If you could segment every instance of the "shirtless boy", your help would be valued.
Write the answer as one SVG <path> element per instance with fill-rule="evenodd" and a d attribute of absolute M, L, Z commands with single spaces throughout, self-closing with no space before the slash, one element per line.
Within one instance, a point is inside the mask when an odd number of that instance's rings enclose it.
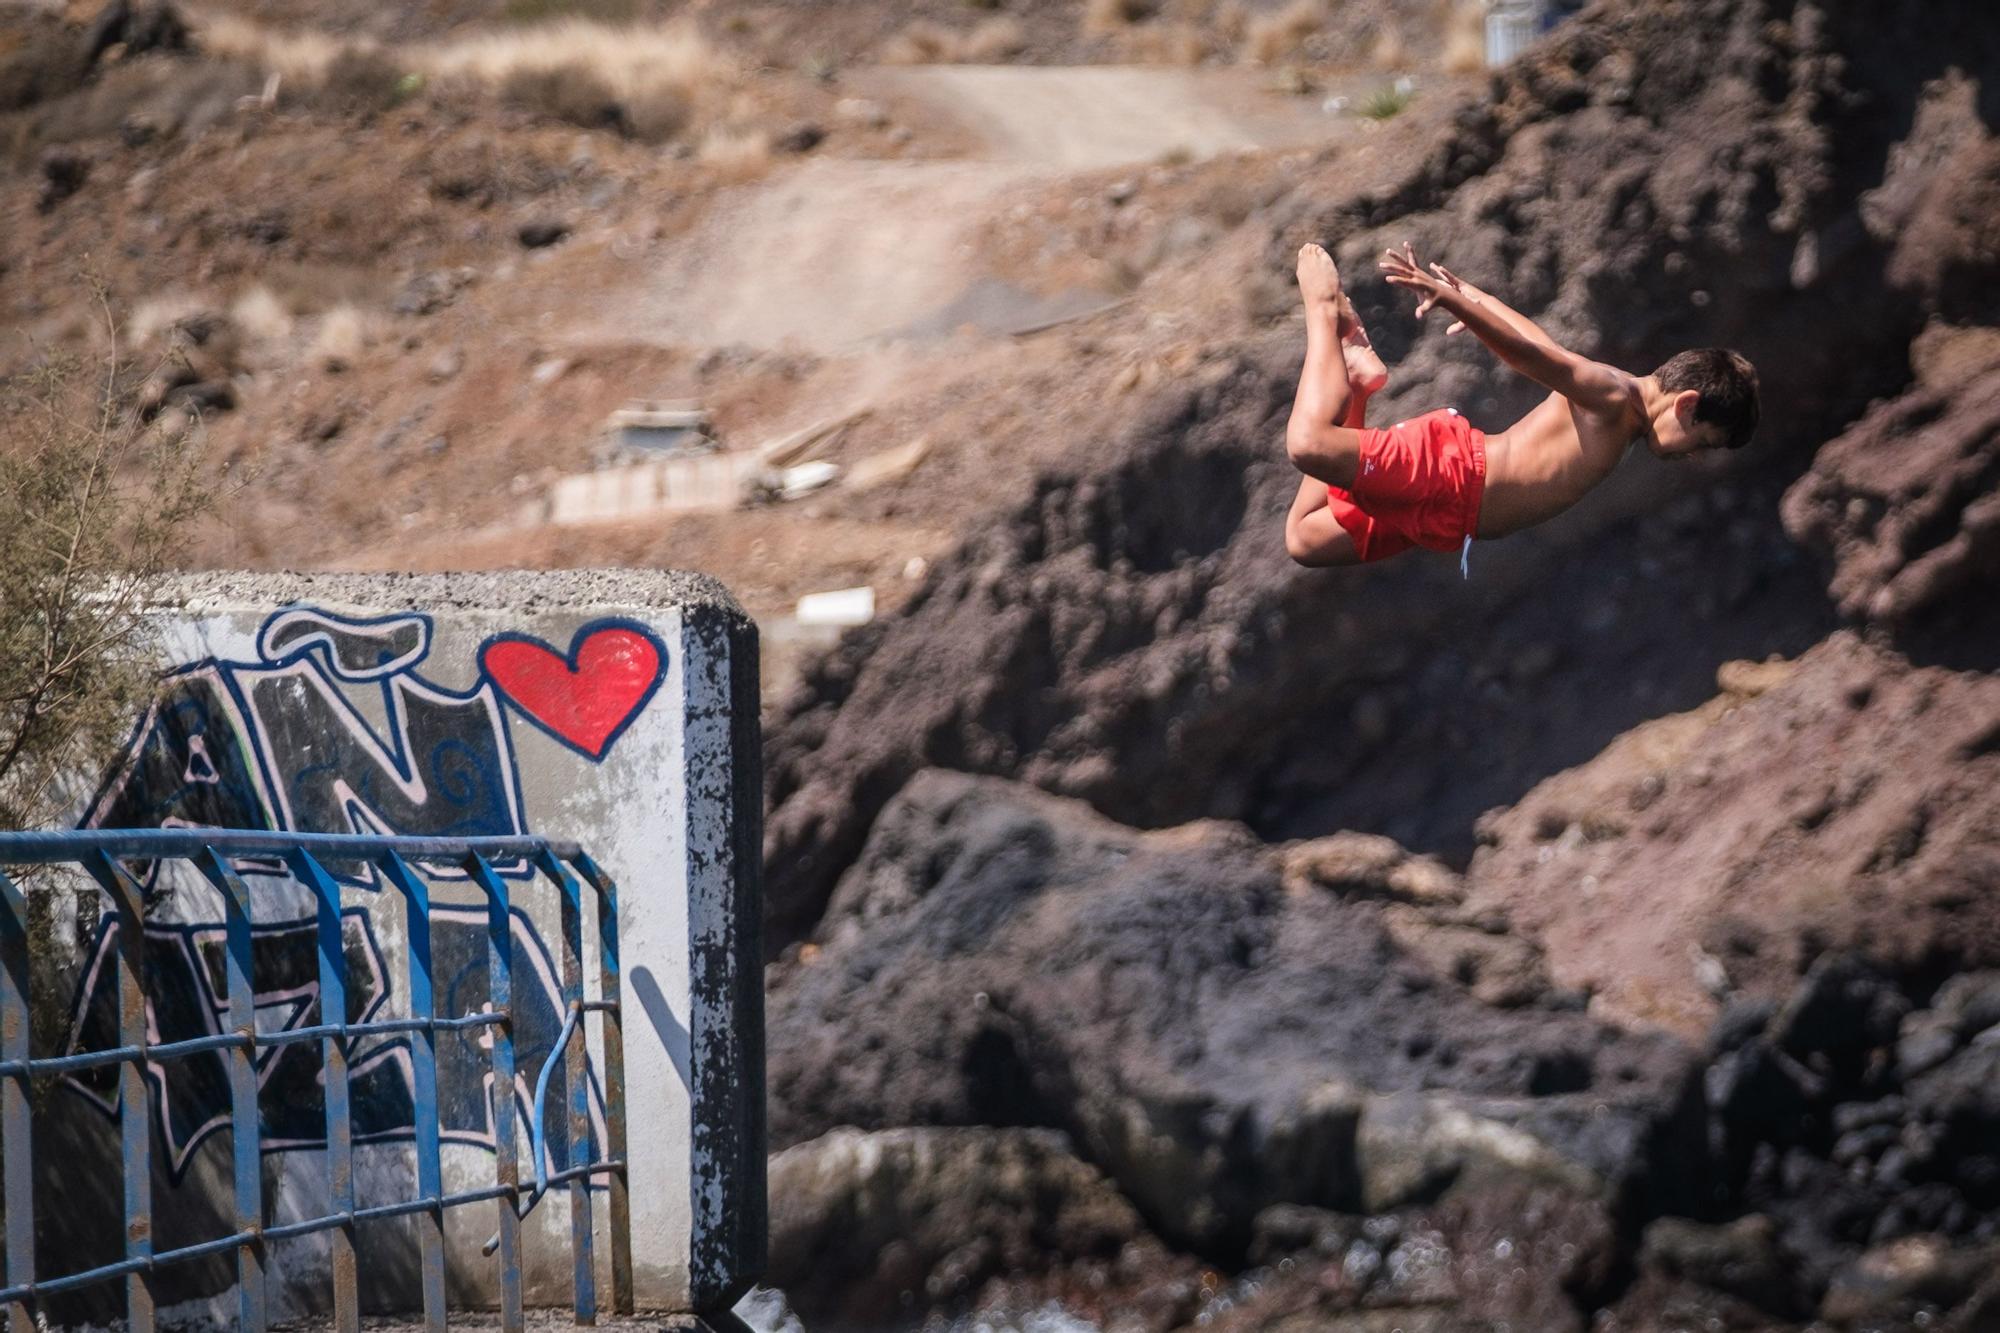
<path fill-rule="evenodd" d="M 1649 375 L 1635 376 L 1562 348 L 1533 322 L 1438 264 L 1421 265 L 1409 245 L 1386 252 L 1379 263 L 1389 283 L 1418 293 L 1417 317 L 1438 306 L 1455 318 L 1448 332 L 1472 331 L 1507 365 L 1550 390 L 1548 397 L 1506 431 L 1485 436 L 1451 408 L 1426 413 L 1383 431 L 1365 427 L 1366 402 L 1388 379 L 1343 291 L 1335 264 L 1325 249 L 1309 243 L 1299 253 L 1297 274 L 1307 317 L 1307 350 L 1285 439 L 1290 460 L 1305 476 L 1286 522 L 1286 549 L 1302 566 L 1327 567 L 1374 561 L 1420 546 L 1467 555 L 1472 540 L 1500 537 L 1540 523 L 1567 509 L 1614 470 L 1630 443 L 1642 439 L 1655 456 L 1675 460 L 1707 449 L 1741 447 L 1751 436 L 1759 416 L 1757 372 L 1743 356 L 1720 348 L 1683 351 Z"/>

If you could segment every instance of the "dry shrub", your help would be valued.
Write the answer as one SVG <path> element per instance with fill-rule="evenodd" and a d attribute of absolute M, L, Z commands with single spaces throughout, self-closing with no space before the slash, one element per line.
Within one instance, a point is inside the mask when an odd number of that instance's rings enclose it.
<path fill-rule="evenodd" d="M 75 91 L 87 82 L 91 70 L 85 48 L 73 30 L 54 16 L 30 13 L 11 20 L 9 28 L 0 34 L 0 113 L 24 108 Z"/>
<path fill-rule="evenodd" d="M 1250 20 L 1246 28 L 1244 54 L 1252 62 L 1265 65 L 1274 64 L 1290 56 L 1310 37 L 1320 29 L 1326 18 L 1325 0 L 1293 0 L 1285 8 Z"/>
<path fill-rule="evenodd" d="M 1022 53 L 1027 44 L 1025 32 L 1020 23 L 1010 16 L 998 16 L 981 22 L 967 35 L 958 52 L 958 60 L 971 63 L 1003 63 Z"/>
<path fill-rule="evenodd" d="M 905 65 L 964 63 L 1000 63 L 1020 54 L 1026 47 L 1026 34 L 1019 22 L 1007 15 L 984 20 L 969 32 L 958 31 L 927 20 L 912 22 L 883 46 L 878 56 L 883 63 Z"/>
<path fill-rule="evenodd" d="M 627 120 L 626 111 L 602 80 L 585 67 L 573 65 L 553 68 L 522 69 L 509 76 L 499 88 L 502 100 L 542 116 L 588 128 L 624 129 Z"/>
<path fill-rule="evenodd" d="M 729 180 L 747 180 L 760 175 L 769 167 L 772 157 L 770 137 L 765 131 L 749 128 L 728 128 L 718 127 L 710 130 L 704 135 L 697 151 L 698 158 Z"/>
<path fill-rule="evenodd" d="M 330 66 L 343 52 L 360 47 L 372 49 L 372 44 L 344 39 L 329 34 L 308 30 L 276 30 L 237 15 L 213 14 L 202 18 L 197 29 L 198 46 L 210 55 L 237 60 L 280 75 L 285 81 L 317 86 L 323 82 Z"/>
<path fill-rule="evenodd" d="M 177 292 L 152 297 L 138 304 L 127 318 L 123 330 L 128 346 L 136 352 L 159 346 L 172 328 L 208 309 L 206 303 L 189 293 Z"/>
<path fill-rule="evenodd" d="M 374 336 L 373 322 L 365 312 L 350 304 L 342 304 L 328 311 L 322 316 L 309 351 L 309 358 L 314 365 L 329 372 L 338 373 L 351 368 L 372 343 Z"/>
<path fill-rule="evenodd" d="M 879 56 L 884 63 L 904 65 L 949 63 L 955 59 L 960 41 L 959 34 L 929 20 L 918 20 L 908 25 L 885 44 Z"/>
<path fill-rule="evenodd" d="M 1134 29 L 1128 37 L 1126 44 L 1130 57 L 1139 63 L 1190 66 L 1200 65 L 1212 52 L 1210 40 L 1198 26 L 1189 23 L 1152 24 Z"/>
<path fill-rule="evenodd" d="M 743 80 L 736 63 L 712 46 L 691 21 L 618 25 L 571 17 L 401 49 L 393 58 L 376 43 L 312 33 L 279 33 L 231 15 L 205 20 L 200 41 L 212 53 L 237 58 L 306 86 L 392 100 L 411 87 L 411 75 L 429 81 L 447 96 L 469 89 L 486 92 L 557 119 L 588 126 L 618 126 L 649 140 L 678 137 L 727 100 Z"/>
<path fill-rule="evenodd" d="M 644 138 L 664 138 L 680 134 L 705 111 L 723 102 L 740 82 L 740 73 L 732 61 L 712 46 L 691 23 L 683 21 L 653 26 L 610 26 L 578 20 L 566 20 L 517 30 L 495 31 L 413 51 L 413 65 L 432 78 L 499 89 L 539 86 L 572 112 L 590 106 L 600 90 L 624 110 L 624 123 Z"/>
<path fill-rule="evenodd" d="M 1400 69 L 1409 65 L 1409 52 L 1399 27 L 1391 23 L 1385 24 L 1378 34 L 1371 52 L 1372 63 L 1379 69 Z"/>
<path fill-rule="evenodd" d="M 1083 27 L 1086 35 L 1105 35 L 1119 32 L 1129 26 L 1152 17 L 1159 7 L 1157 0 L 1088 0 L 1085 10 Z"/>
<path fill-rule="evenodd" d="M 1450 8 L 1446 17 L 1442 56 L 1442 65 L 1447 72 L 1457 74 L 1479 71 L 1485 64 L 1484 8 L 1475 0 L 1458 0 Z"/>
<path fill-rule="evenodd" d="M 184 556 L 191 529 L 215 498 L 202 470 L 203 452 L 198 416 L 184 415 L 182 427 L 171 432 L 148 425 L 132 409 L 129 391 L 146 369 L 120 361 L 118 336 L 101 286 L 92 278 L 92 296 L 106 318 L 90 354 L 40 353 L 24 372 L 0 381 L 0 525 L 10 536 L 0 547 L 0 829 L 51 827 L 69 815 L 144 708 L 156 679 L 158 642 L 145 608 L 150 581 Z"/>
<path fill-rule="evenodd" d="M 342 50 L 329 61 L 319 81 L 318 90 L 321 98 L 330 104 L 349 111 L 368 112 L 386 110 L 405 96 L 408 73 L 375 47 L 355 45 Z"/>
<path fill-rule="evenodd" d="M 670 86 L 662 86 L 629 96 L 624 102 L 624 131 L 632 137 L 647 143 L 663 143 L 683 137 L 694 120 L 694 102 L 686 91 Z"/>
<path fill-rule="evenodd" d="M 1209 22 L 1209 27 L 1219 41 L 1233 46 L 1245 39 L 1250 21 L 1250 14 L 1242 0 L 1227 0 L 1218 6 Z"/>
<path fill-rule="evenodd" d="M 293 327 L 292 314 L 267 285 L 257 283 L 240 292 L 230 306 L 229 317 L 248 341 L 264 349 L 289 337 Z"/>

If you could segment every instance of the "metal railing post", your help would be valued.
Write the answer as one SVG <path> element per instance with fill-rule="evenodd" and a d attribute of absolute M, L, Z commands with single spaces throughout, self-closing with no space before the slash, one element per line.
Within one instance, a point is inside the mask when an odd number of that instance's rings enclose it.
<path fill-rule="evenodd" d="M 358 1275 L 356 1266 L 350 1099 L 345 1027 L 348 1020 L 346 962 L 339 885 L 307 851 L 295 850 L 287 859 L 296 877 L 315 892 L 319 973 L 319 1016 L 321 1024 L 337 1028 L 323 1037 L 324 1107 L 328 1185 L 332 1215 L 346 1219 L 329 1230 L 336 1327 L 339 1333 L 359 1333 Z"/>
<path fill-rule="evenodd" d="M 506 884 L 480 855 L 470 855 L 463 865 L 488 896 L 488 968 L 489 1004 L 502 1021 L 490 1029 L 492 1084 L 491 1109 L 495 1140 L 496 1182 L 503 1192 L 498 1208 L 502 1328 L 507 1333 L 521 1333 L 524 1323 L 520 1260 L 519 1169 L 515 1098 L 516 1070 L 512 998 L 512 937 L 509 898 Z"/>
<path fill-rule="evenodd" d="M 172 1265 L 233 1255 L 238 1275 L 237 1325 L 257 1333 L 268 1326 L 271 1244 L 329 1232 L 336 1327 L 348 1333 L 359 1327 L 356 1229 L 364 1222 L 413 1217 L 420 1232 L 426 1326 L 443 1333 L 447 1300 L 444 1213 L 451 1208 L 495 1203 L 501 1223 L 486 1252 L 499 1252 L 497 1279 L 504 1330 L 523 1329 L 522 1217 L 555 1185 L 569 1186 L 577 1322 L 591 1324 L 596 1314 L 592 1180 L 606 1187 L 613 1307 L 630 1314 L 633 1300 L 616 889 L 576 844 L 534 837 L 442 838 L 164 828 L 0 834 L 0 864 L 70 863 L 83 867 L 107 893 L 115 914 L 98 941 L 110 954 L 90 975 L 114 988 L 117 1044 L 75 1031 L 72 1050 L 39 1059 L 32 1056 L 31 945 L 27 894 L 0 873 L 0 1181 L 6 1204 L 6 1276 L 0 1299 L 13 1333 L 29 1333 L 50 1296 L 124 1279 L 130 1333 L 151 1333 L 156 1323 L 154 1274 Z M 123 1187 L 124 1258 L 42 1280 L 36 1275 L 32 1079 L 117 1069 Z M 155 1109 L 155 1075 L 188 1058 L 222 1059 L 230 1091 L 235 1229 L 161 1250 L 154 1237 L 153 1138 L 167 1131 Z M 156 1037 L 149 986 L 144 891 L 122 858 L 191 861 L 219 891 L 225 908 L 226 1019 L 191 1036 Z M 560 890 L 562 1021 L 535 1080 L 532 1108 L 536 1189 L 524 1200 L 520 1176 L 513 911 L 496 859 L 539 869 Z M 328 1209 L 322 1214 L 274 1225 L 264 1219 L 259 1054 L 317 1042 L 322 1049 Z M 358 1040 L 407 1033 L 419 1195 L 364 1208 L 356 1207 L 349 1062 Z M 319 1019 L 258 1032 L 253 895 L 235 866 L 246 856 L 279 860 L 314 894 Z M 328 864 L 370 862 L 407 900 L 409 1016 L 352 1021 L 342 891 Z M 435 1044 L 438 1030 L 480 1035 L 490 1043 L 490 1112 L 496 1184 L 445 1193 L 441 1166 L 442 1115 Z M 487 1012 L 438 1017 L 431 901 L 427 883 L 411 862 L 457 863 L 486 895 Z M 593 1153 L 592 1086 L 587 1017 L 602 1015 L 604 1153 Z M 549 1146 L 548 1092 L 557 1065 L 566 1069 L 569 1146 L 560 1169 Z M 582 883 L 598 893 L 599 999 L 587 999 Z M 92 989 L 77 1002 L 95 1016 L 103 993 Z"/>
<path fill-rule="evenodd" d="M 255 1021 L 254 958 L 249 890 L 224 857 L 209 847 L 198 861 L 199 868 L 221 893 L 225 906 L 229 1030 L 245 1042 L 227 1051 L 232 1110 L 231 1118 L 236 1231 L 253 1237 L 237 1247 L 238 1325 L 251 1333 L 263 1333 L 267 1326 L 265 1254 L 262 1239 L 261 1132 L 258 1078 L 254 1055 Z"/>
<path fill-rule="evenodd" d="M 135 1266 L 126 1275 L 127 1315 L 130 1333 L 153 1333 L 156 1317 L 151 1268 L 153 1246 L 151 1133 L 147 1062 L 148 1021 L 144 982 L 145 938 L 142 888 L 108 851 L 98 850 L 86 862 L 86 868 L 111 897 L 117 912 L 119 1033 L 121 1046 L 134 1052 L 120 1062 L 120 1119 L 123 1166 L 123 1207 L 126 1259 Z"/>
<path fill-rule="evenodd" d="M 33 1175 L 31 1077 L 24 1068 L 30 1057 L 30 965 L 26 898 L 11 878 L 0 872 L 0 1060 L 22 1064 L 22 1072 L 8 1075 L 0 1089 L 0 1129 L 5 1131 L 0 1153 L 4 1158 L 4 1196 L 6 1215 L 6 1277 L 9 1287 L 31 1286 L 35 1279 L 35 1233 Z M 32 1300 L 22 1297 L 6 1304 L 11 1333 L 37 1333 Z"/>
<path fill-rule="evenodd" d="M 627 1132 L 621 1008 L 615 1005 L 606 1009 L 603 1019 L 603 1077 L 607 1132 L 606 1155 L 615 1161 L 627 1161 Z M 611 1174 L 607 1182 L 612 1278 L 612 1303 L 615 1314 L 630 1315 L 635 1308 L 628 1179 L 623 1172 Z M 600 994 L 610 1001 L 622 996 L 616 884 L 587 854 L 578 853 L 573 862 L 597 892 L 600 945 Z"/>
<path fill-rule="evenodd" d="M 565 1011 L 580 1013 L 585 1002 L 583 955 L 581 886 L 553 855 L 545 853 L 536 859 L 539 867 L 561 892 L 561 993 Z M 591 1203 L 588 1178 L 579 1176 L 570 1183 L 574 1321 L 582 1327 L 596 1324 L 596 1291 Z M 565 1051 L 565 1077 L 569 1101 L 567 1168 L 579 1168 L 591 1161 L 587 1031 L 580 1029 Z"/>
<path fill-rule="evenodd" d="M 411 1018 L 427 1025 L 411 1033 L 412 1083 L 417 1181 L 419 1196 L 426 1199 L 442 1197 L 441 1123 L 436 1064 L 435 1005 L 429 887 L 399 856 L 391 853 L 379 862 L 380 868 L 406 899 L 407 913 L 409 1007 Z M 418 1214 L 423 1301 L 428 1333 L 443 1333 L 447 1327 L 443 1209 L 439 1205 Z"/>

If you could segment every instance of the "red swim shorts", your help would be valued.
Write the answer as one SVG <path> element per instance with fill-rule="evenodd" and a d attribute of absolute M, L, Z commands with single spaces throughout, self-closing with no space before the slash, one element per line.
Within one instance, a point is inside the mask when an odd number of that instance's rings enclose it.
<path fill-rule="evenodd" d="M 1456 553 L 1466 537 L 1476 535 L 1486 473 L 1485 437 L 1453 409 L 1431 411 L 1385 430 L 1361 429 L 1360 470 L 1351 488 L 1329 487 L 1329 510 L 1352 538 L 1361 561 L 1381 560 L 1416 546 Z"/>

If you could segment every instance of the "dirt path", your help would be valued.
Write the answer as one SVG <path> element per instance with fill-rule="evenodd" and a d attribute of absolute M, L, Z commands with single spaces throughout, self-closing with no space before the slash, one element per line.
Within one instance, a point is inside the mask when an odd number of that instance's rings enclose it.
<path fill-rule="evenodd" d="M 949 66 L 868 70 L 851 77 L 855 91 L 947 116 L 981 146 L 972 159 L 915 161 L 813 160 L 741 188 L 715 208 L 700 227 L 633 284 L 631 298 L 610 314 L 623 337 L 695 345 L 792 346 L 823 354 L 851 353 L 878 339 L 935 333 L 968 324 L 1002 334 L 1088 305 L 1085 293 L 1062 293 L 1045 301 L 998 283 L 983 270 L 966 237 L 1019 187 L 1037 180 L 1181 153 L 1195 157 L 1323 138 L 1332 123 L 1311 100 L 1282 99 L 1260 90 L 1250 72 L 1139 68 L 1030 68 Z"/>

